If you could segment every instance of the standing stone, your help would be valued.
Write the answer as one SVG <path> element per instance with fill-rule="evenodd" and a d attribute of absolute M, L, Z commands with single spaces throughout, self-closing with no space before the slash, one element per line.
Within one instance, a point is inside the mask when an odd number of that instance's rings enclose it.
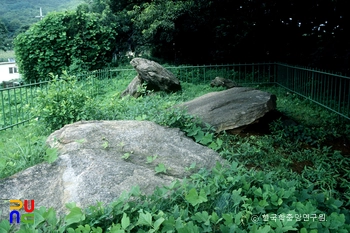
<path fill-rule="evenodd" d="M 138 74 L 137 79 L 142 83 L 147 83 L 147 90 L 161 91 L 170 92 L 175 92 L 181 90 L 181 86 L 179 81 L 174 74 L 157 63 L 143 58 L 135 58 L 131 60 L 130 64 L 134 67 Z M 134 85 L 136 81 L 133 80 L 134 84 L 130 83 L 127 89 L 123 92 L 122 96 L 133 93 L 137 93 L 137 86 Z M 130 86 L 130 85 L 132 85 L 132 90 Z"/>

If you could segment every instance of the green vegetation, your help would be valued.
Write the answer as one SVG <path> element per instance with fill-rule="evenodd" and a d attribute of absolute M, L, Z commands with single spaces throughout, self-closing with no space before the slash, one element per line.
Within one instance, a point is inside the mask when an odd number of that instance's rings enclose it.
<path fill-rule="evenodd" d="M 0 92 L 1 109 L 0 114 L 0 127 L 3 128 L 22 122 L 28 121 L 33 117 L 28 110 L 32 107 L 35 102 L 35 97 L 36 99 L 39 90 L 43 90 L 46 86 L 46 82 L 45 82 L 24 86 L 17 88 L 8 89 Z M 2 83 L 0 86 L 2 89 Z"/>
<path fill-rule="evenodd" d="M 23 126 L 17 127 L 9 131 L 0 131 L 0 179 L 7 177 L 36 164 L 43 162 L 46 155 L 46 149 L 45 143 L 46 139 L 50 132 L 43 127 L 37 124 L 33 123 L 32 124 Z"/>
<path fill-rule="evenodd" d="M 113 28 L 117 25 L 109 17 L 108 12 L 102 16 L 95 13 L 90 13 L 86 6 L 81 4 L 76 11 L 68 11 L 61 13 L 50 13 L 41 21 L 32 26 L 24 33 L 19 34 L 14 41 L 17 61 L 19 68 L 24 80 L 29 81 L 37 81 L 47 78 L 49 73 L 61 75 L 63 70 L 67 70 L 76 71 L 77 67 L 85 69 L 96 70 L 104 67 L 111 59 L 113 47 L 113 43 L 117 34 Z"/>
<path fill-rule="evenodd" d="M 182 83 L 183 91 L 175 94 L 157 93 L 145 91 L 144 95 L 137 99 L 129 97 L 120 98 L 120 94 L 135 75 L 131 72 L 125 72 L 112 79 L 98 80 L 91 78 L 86 81 L 105 87 L 94 94 L 88 84 L 85 90 L 76 77 L 66 76 L 51 83 L 48 87 L 48 99 L 62 92 L 59 85 L 65 85 L 67 93 L 58 97 L 54 103 L 43 98 L 38 99 L 39 109 L 32 109 L 44 117 L 41 117 L 27 126 L 21 126 L 10 131 L 0 131 L 0 177 L 6 177 L 35 164 L 44 161 L 53 162 L 57 156 L 57 152 L 46 148 L 43 142 L 53 129 L 79 119 L 134 120 L 148 120 L 171 127 L 178 127 L 199 143 L 214 149 L 230 162 L 229 166 L 218 165 L 211 171 L 202 170 L 181 182 L 175 182 L 168 187 L 159 188 L 150 196 L 141 195 L 139 189 L 135 187 L 127 194 L 122 195 L 118 200 L 105 206 L 101 203 L 83 210 L 72 204 L 67 204 L 71 213 L 58 219 L 54 210 L 42 208 L 35 211 L 36 224 L 32 225 L 21 224 L 21 232 L 27 232 L 34 228 L 44 232 L 288 232 L 350 232 L 350 212 L 349 155 L 333 149 L 328 143 L 343 137 L 349 137 L 349 124 L 339 124 L 335 115 L 307 100 L 302 99 L 277 87 L 256 87 L 278 95 L 278 109 L 294 123 L 286 123 L 283 119 L 275 121 L 270 125 L 271 134 L 262 135 L 234 135 L 227 133 L 215 134 L 212 128 L 208 125 L 203 128 L 199 122 L 180 110 L 168 109 L 174 105 L 211 91 L 222 89 L 212 88 L 205 84 Z M 157 163 L 156 155 L 150 155 L 146 162 L 157 164 L 155 173 L 167 173 L 167 168 L 161 163 Z M 13 231 L 7 220 L 3 220 L 0 225 L 4 232 Z M 60 106 L 69 113 L 62 116 L 55 106 Z M 108 150 L 108 142 L 102 139 L 101 147 Z M 124 154 L 124 159 L 128 159 L 132 152 Z M 192 169 L 197 165 L 193 164 L 187 169 Z"/>
<path fill-rule="evenodd" d="M 196 64 L 269 61 L 287 61 L 301 65 L 318 66 L 323 69 L 332 69 L 338 72 L 346 72 L 348 68 L 344 62 L 349 49 L 349 43 L 345 39 L 346 26 L 342 20 L 344 13 L 338 10 L 344 8 L 343 1 L 325 1 L 328 3 L 308 3 L 294 0 L 261 2 L 257 1 L 214 1 L 210 0 L 190 1 L 156 0 L 152 1 L 140 0 L 86 0 L 73 11 L 62 11 L 46 13 L 44 19 L 19 31 L 14 42 L 19 69 L 27 80 L 36 80 L 41 79 L 51 72 L 60 75 L 62 70 L 76 69 L 80 67 L 90 70 L 98 69 L 114 62 L 120 64 L 125 63 L 134 56 L 144 56 L 162 63 L 181 64 Z M 10 29 L 0 23 L 0 37 L 4 37 Z M 69 1 L 62 1 L 63 5 Z M 312 30 L 317 27 L 321 30 Z"/>
<path fill-rule="evenodd" d="M 87 82 L 77 83 L 77 78 L 74 76 L 69 76 L 65 71 L 61 78 L 54 77 L 48 86 L 48 90 L 38 90 L 37 94 L 36 105 L 32 109 L 32 116 L 40 116 L 40 119 L 49 129 L 56 130 L 66 125 L 86 118 L 85 113 L 83 109 L 92 96 L 87 95 L 87 93 L 92 94 L 91 82 Z M 90 88 L 87 91 L 82 88 Z"/>
<path fill-rule="evenodd" d="M 121 92 L 134 76 L 131 72 L 120 73 L 113 78 L 100 80 L 93 76 L 72 76 L 67 74 L 78 74 L 83 70 L 94 70 L 110 65 L 112 58 L 120 64 L 127 61 L 125 53 L 129 51 L 170 63 L 200 64 L 214 62 L 238 62 L 262 60 L 280 60 L 331 69 L 341 72 L 348 71 L 347 57 L 350 46 L 346 36 L 347 26 L 344 20 L 345 1 L 308 2 L 304 1 L 214 1 L 210 0 L 190 1 L 156 0 L 152 1 L 138 0 L 87 0 L 74 11 L 65 11 L 69 4 L 73 8 L 82 1 L 75 0 L 52 1 L 37 0 L 19 1 L 5 0 L 0 11 L 0 51 L 15 48 L 19 69 L 27 83 L 48 78 L 51 72 L 53 80 L 50 84 L 12 89 L 1 92 L 1 104 L 8 107 L 0 113 L 0 124 L 6 126 L 17 122 L 27 118 L 27 109 L 31 109 L 30 116 L 40 116 L 27 125 L 0 132 L 0 178 L 4 178 L 28 167 L 44 161 L 51 163 L 57 159 L 57 151 L 45 147 L 45 139 L 52 131 L 77 120 L 148 120 L 170 127 L 178 127 L 195 141 L 211 148 L 229 161 L 229 166 L 218 165 L 211 171 L 202 170 L 180 182 L 175 182 L 168 187 L 158 188 L 151 196 L 143 196 L 137 187 L 107 206 L 100 204 L 83 210 L 72 204 L 66 204 L 71 213 L 58 219 L 54 210 L 42 208 L 35 211 L 35 225 L 22 224 L 19 232 L 264 232 L 350 232 L 350 214 L 349 153 L 334 149 L 334 141 L 349 140 L 350 131 L 349 122 L 339 122 L 337 116 L 304 99 L 276 87 L 257 87 L 276 94 L 278 98 L 278 110 L 284 115 L 270 124 L 270 133 L 263 135 L 234 135 L 227 133 L 216 134 L 210 125 L 204 125 L 184 112 L 170 107 L 177 104 L 214 90 L 199 82 L 200 70 L 193 69 L 182 74 L 175 72 L 181 78 L 183 91 L 175 94 L 157 93 L 140 88 L 144 95 L 137 99 L 129 97 L 120 97 Z M 157 164 L 154 173 L 166 173 L 168 168 L 153 156 L 147 158 L 147 162 Z M 16 231 L 5 219 L 0 223 L 0 232 Z M 33 17 L 37 15 L 40 6 L 46 18 L 40 21 Z M 109 142 L 101 138 L 101 148 L 108 150 Z M 253 80 L 256 75 L 253 68 L 250 75 L 244 78 Z M 231 69 L 229 78 L 237 78 L 235 71 Z M 126 161 L 133 154 L 129 152 L 122 155 Z M 19 112 L 13 119 L 4 117 L 11 116 L 14 111 Z M 194 163 L 188 169 L 196 168 Z M 16 36 L 14 47 L 11 43 Z"/>
<path fill-rule="evenodd" d="M 59 1 L 51 0 L 15 0 L 17 1 L 9 0 L 1 0 L 0 17 L 0 39 L 2 38 L 1 25 L 3 24 L 6 29 L 6 33 L 3 33 L 4 37 L 0 42 L 3 42 L 3 48 L 0 43 L 0 49 L 9 50 L 13 49 L 12 40 L 20 33 L 25 31 L 33 24 L 40 20 L 34 16 L 39 16 L 39 10 L 41 6 L 42 12 L 44 16 L 51 12 L 59 11 L 63 11 L 76 8 L 80 4 L 84 1 L 82 0 L 63 0 Z"/>
<path fill-rule="evenodd" d="M 6 35 L 8 32 L 6 27 L 0 20 L 0 51 L 2 50 L 6 50 L 6 43 L 5 41 Z"/>

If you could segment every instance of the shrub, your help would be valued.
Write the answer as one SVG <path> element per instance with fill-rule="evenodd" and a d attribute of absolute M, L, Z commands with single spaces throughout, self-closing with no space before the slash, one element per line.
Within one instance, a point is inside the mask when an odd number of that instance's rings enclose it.
<path fill-rule="evenodd" d="M 86 93 L 90 93 L 83 89 L 85 83 L 77 83 L 77 78 L 74 76 L 70 76 L 64 71 L 61 79 L 57 76 L 53 76 L 53 80 L 48 84 L 47 92 L 46 90 L 39 90 L 38 92 L 37 103 L 36 107 L 32 109 L 32 114 L 38 117 L 40 121 L 44 123 L 46 126 L 52 130 L 55 130 L 60 128 L 66 124 L 69 124 L 86 118 L 87 116 L 83 110 L 85 105 L 90 98 Z"/>

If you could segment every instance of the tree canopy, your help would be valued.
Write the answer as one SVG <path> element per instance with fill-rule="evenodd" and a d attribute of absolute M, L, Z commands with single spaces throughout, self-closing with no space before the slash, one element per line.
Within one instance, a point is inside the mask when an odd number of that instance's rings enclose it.
<path fill-rule="evenodd" d="M 0 21 L 0 50 L 6 50 L 6 42 L 5 37 L 6 39 L 7 35 L 8 32 L 6 27 L 5 24 Z"/>
<path fill-rule="evenodd" d="M 125 21 L 121 23 L 123 30 L 119 39 L 131 49 L 135 51 L 144 51 L 149 50 L 153 56 L 173 62 L 198 64 L 207 63 L 274 61 L 288 62 L 303 65 L 311 65 L 341 71 L 346 71 L 349 61 L 350 50 L 349 29 L 350 22 L 345 0 L 306 1 L 296 0 L 269 0 L 265 1 L 257 0 L 239 0 L 235 1 L 227 0 L 155 0 L 151 1 L 145 0 L 111 0 L 107 1 L 95 0 L 91 3 L 92 9 L 100 11 L 104 5 L 109 5 L 115 15 Z M 119 43 L 118 47 L 126 48 Z"/>
<path fill-rule="evenodd" d="M 72 65 L 74 60 L 76 64 L 84 64 L 90 69 L 99 67 L 104 62 L 110 61 L 112 56 L 117 57 L 123 57 L 127 51 L 131 51 L 138 55 L 143 54 L 171 63 L 183 63 L 192 64 L 246 62 L 277 61 L 301 65 L 315 66 L 331 70 L 347 72 L 349 68 L 350 43 L 348 30 L 350 23 L 345 0 L 306 1 L 296 0 L 286 0 L 282 1 L 274 0 L 239 0 L 235 1 L 227 0 L 85 0 L 86 4 L 80 6 L 76 12 L 70 12 L 71 16 L 60 14 L 51 15 L 49 19 L 39 23 L 17 38 L 17 53 L 21 58 L 32 59 L 34 65 L 47 60 L 45 67 L 49 63 L 53 63 L 51 56 L 58 56 L 56 64 L 60 67 Z M 38 48 L 38 51 L 31 51 L 28 56 L 20 47 Z M 41 67 L 36 66 L 37 72 L 43 72 Z M 26 45 L 35 42 L 30 47 Z M 47 50 L 45 46 L 52 46 Z"/>
<path fill-rule="evenodd" d="M 100 14 L 90 12 L 86 6 L 82 5 L 75 11 L 69 11 L 58 13 L 50 13 L 41 21 L 35 24 L 25 32 L 18 35 L 14 41 L 15 45 L 16 58 L 21 72 L 26 80 L 34 80 L 45 79 L 49 73 L 59 74 L 64 70 L 80 68 L 92 69 L 98 69 L 104 67 L 111 59 L 114 46 L 114 42 L 117 35 L 114 29 L 116 26 L 108 17 L 108 7 Z"/>

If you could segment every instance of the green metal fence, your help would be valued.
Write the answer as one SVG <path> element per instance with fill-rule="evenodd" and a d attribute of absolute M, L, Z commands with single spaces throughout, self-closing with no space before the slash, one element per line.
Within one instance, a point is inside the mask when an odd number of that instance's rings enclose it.
<path fill-rule="evenodd" d="M 0 90 L 0 125 L 0 130 L 11 128 L 18 125 L 23 124 L 27 122 L 33 118 L 30 115 L 30 108 L 35 105 L 35 101 L 37 90 L 46 88 L 48 81 L 45 81 L 37 83 L 23 85 L 16 87 L 11 87 L 5 88 Z"/>
<path fill-rule="evenodd" d="M 172 72 L 181 81 L 193 83 L 208 83 L 212 80 L 217 76 L 233 80 L 240 85 L 248 85 L 259 84 L 263 83 L 266 84 L 270 84 L 275 83 L 275 63 L 255 63 L 251 64 L 239 64 L 217 65 L 191 66 L 165 67 Z"/>
<path fill-rule="evenodd" d="M 306 68 L 287 65 L 285 64 L 276 64 L 276 84 L 316 103 L 332 111 L 345 118 L 350 120 L 350 77 L 330 73 L 313 69 Z"/>
<path fill-rule="evenodd" d="M 306 68 L 304 68 L 277 63 L 257 63 L 253 64 L 240 64 L 218 65 L 165 67 L 178 77 L 181 82 L 200 83 L 209 83 L 217 76 L 234 80 L 238 85 L 245 86 L 260 84 L 276 84 L 303 97 L 307 98 L 347 119 L 350 119 L 350 78 L 343 76 Z M 38 83 L 28 84 L 16 87 L 6 88 L 0 88 L 0 131 L 6 129 L 23 124 L 29 121 L 33 118 L 30 114 L 30 108 L 35 106 L 36 93 L 38 89 L 47 90 L 48 81 L 43 81 Z M 132 80 L 137 74 L 134 69 L 117 69 L 113 68 L 88 72 L 84 72 L 76 76 L 83 82 L 90 80 L 84 84 L 86 90 L 93 93 L 88 94 L 97 95 L 102 92 L 105 87 L 113 85 L 116 78 L 126 78 Z"/>
<path fill-rule="evenodd" d="M 0 82 L 0 131 L 27 123 L 27 122 L 36 117 L 30 115 L 30 109 L 35 106 L 35 102 L 38 90 L 48 91 L 48 83 L 51 81 L 42 81 L 37 83 L 33 83 L 17 86 L 3 88 Z M 127 73 L 129 79 L 135 77 L 137 73 L 134 69 L 105 69 L 89 72 L 83 72 L 76 77 L 82 85 L 88 96 L 95 96 L 103 92 L 106 86 L 113 85 L 113 81 L 115 77 L 124 77 Z"/>

